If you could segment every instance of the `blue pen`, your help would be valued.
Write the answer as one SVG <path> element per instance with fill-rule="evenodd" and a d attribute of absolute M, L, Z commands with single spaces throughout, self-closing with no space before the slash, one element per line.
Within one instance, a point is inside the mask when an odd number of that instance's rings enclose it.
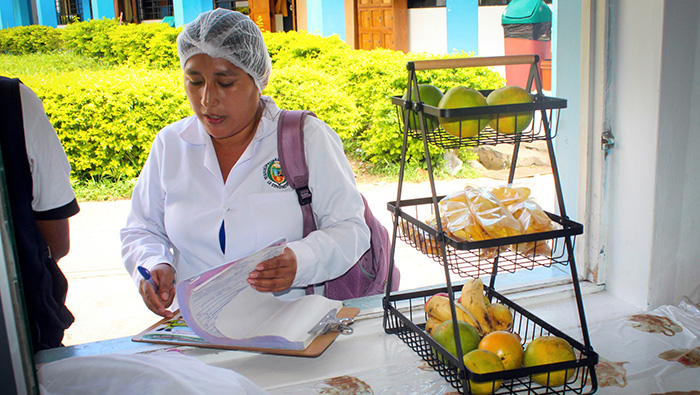
<path fill-rule="evenodd" d="M 154 281 L 149 270 L 142 266 L 138 266 L 137 268 L 140 273 L 152 286 L 156 292 L 158 291 L 158 287 Z"/>

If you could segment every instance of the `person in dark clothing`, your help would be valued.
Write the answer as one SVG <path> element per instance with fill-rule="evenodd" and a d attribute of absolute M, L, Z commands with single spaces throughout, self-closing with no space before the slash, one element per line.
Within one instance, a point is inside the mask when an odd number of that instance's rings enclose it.
<path fill-rule="evenodd" d="M 64 332 L 74 322 L 74 317 L 66 307 L 67 281 L 56 262 L 66 255 L 70 248 L 69 218 L 80 211 L 70 181 L 70 166 L 59 139 L 44 110 L 42 102 L 32 90 L 18 80 L 0 77 L 0 144 L 10 208 L 11 220 L 19 269 L 34 351 L 61 346 Z"/>

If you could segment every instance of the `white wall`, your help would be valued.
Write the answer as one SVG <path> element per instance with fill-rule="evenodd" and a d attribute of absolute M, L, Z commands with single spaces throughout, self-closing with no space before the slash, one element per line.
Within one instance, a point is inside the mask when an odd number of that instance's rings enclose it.
<path fill-rule="evenodd" d="M 700 248 L 698 244 L 700 232 L 700 178 L 697 170 L 700 165 L 698 132 L 700 84 L 700 38 L 700 3 L 688 0 L 665 1 L 662 45 L 658 148 L 656 176 L 658 180 L 655 205 L 655 229 L 653 241 L 649 304 L 653 306 L 666 303 L 677 303 L 681 297 L 700 287 Z"/>
<path fill-rule="evenodd" d="M 446 13 L 446 7 L 437 7 L 435 8 L 413 8 L 408 10 L 408 30 L 409 52 L 419 53 L 442 54 L 448 53 L 447 44 Z M 478 43 L 479 51 L 478 56 L 504 56 L 504 45 L 503 28 L 501 24 L 501 16 L 506 6 L 478 7 L 479 33 Z M 505 66 L 493 68 L 505 77 Z"/>
<path fill-rule="evenodd" d="M 478 56 L 484 57 L 491 56 L 503 56 L 505 52 L 504 43 L 504 34 L 503 27 L 501 23 L 501 17 L 505 9 L 505 6 L 478 7 L 479 29 L 479 36 L 478 43 L 479 51 Z M 499 66 L 493 68 L 505 77 L 505 66 Z"/>
<path fill-rule="evenodd" d="M 641 308 L 653 308 L 662 304 L 676 304 L 681 296 L 692 293 L 700 282 L 700 244 L 697 237 L 700 212 L 697 175 L 695 171 L 699 163 L 697 128 L 698 114 L 698 68 L 698 22 L 700 18 L 700 6 L 693 0 L 654 1 L 618 0 L 612 5 L 612 49 L 611 100 L 612 130 L 617 143 L 610 157 L 610 204 L 607 288 L 613 295 Z"/>
<path fill-rule="evenodd" d="M 446 7 L 438 7 L 436 8 L 413 8 L 408 10 L 408 30 L 409 52 L 419 53 L 442 54 L 447 53 Z"/>

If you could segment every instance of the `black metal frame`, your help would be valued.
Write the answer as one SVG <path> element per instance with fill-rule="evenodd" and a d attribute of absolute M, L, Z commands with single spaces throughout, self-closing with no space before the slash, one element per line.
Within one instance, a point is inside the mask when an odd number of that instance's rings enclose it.
<path fill-rule="evenodd" d="M 445 286 L 413 293 L 386 292 L 384 299 L 384 327 L 386 332 L 396 334 L 418 353 L 461 393 L 470 393 L 470 380 L 482 381 L 503 380 L 503 385 L 496 393 L 524 394 L 575 393 L 594 393 L 598 389 L 594 366 L 599 359 L 590 342 L 574 255 L 575 236 L 583 233 L 583 226 L 569 219 L 566 213 L 558 170 L 552 142 L 558 121 L 559 110 L 566 107 L 566 100 L 544 96 L 538 70 L 539 57 L 534 54 L 496 57 L 434 60 L 407 63 L 408 76 L 407 99 L 393 96 L 392 101 L 396 106 L 403 134 L 403 141 L 396 201 L 387 203 L 394 220 L 390 264 L 394 265 L 396 242 L 399 237 L 444 266 Z M 428 144 L 449 148 L 473 147 L 480 145 L 513 144 L 513 152 L 508 184 L 514 180 L 520 142 L 546 140 L 554 181 L 560 216 L 547 213 L 562 229 L 547 232 L 474 242 L 455 240 L 446 235 L 439 213 L 439 200 L 443 197 L 437 196 Z M 443 292 L 448 294 L 452 316 L 456 316 L 454 301 L 462 286 L 453 286 L 450 276 L 450 271 L 466 278 L 490 275 L 490 283 L 485 287 L 488 297 L 507 305 L 515 315 L 515 331 L 526 342 L 542 334 L 552 334 L 565 338 L 580 353 L 577 361 L 479 375 L 466 369 L 462 360 L 458 360 L 433 340 L 423 329 L 427 315 L 420 307 L 435 293 Z M 425 70 L 509 65 L 510 64 L 530 64 L 530 71 L 525 90 L 537 89 L 532 103 L 455 109 L 441 109 L 423 104 L 417 89 L 416 71 Z M 581 328 L 583 345 L 494 291 L 497 273 L 551 266 L 553 263 L 569 266 Z M 531 128 L 518 133 L 504 135 L 488 128 L 471 138 L 455 137 L 436 125 L 435 118 L 459 118 L 487 114 L 499 117 L 501 113 L 512 113 L 525 111 L 539 111 L 539 125 L 533 122 Z M 428 198 L 401 200 L 408 141 L 409 137 L 422 139 L 432 195 Z M 530 378 L 531 373 L 552 372 L 564 368 L 575 368 L 577 373 L 562 387 L 552 388 L 534 383 Z M 502 247 L 531 243 L 552 243 L 552 257 L 528 256 Z M 406 209 L 415 208 L 422 205 L 430 207 L 436 221 L 435 229 L 406 213 Z M 462 351 L 456 321 L 453 326 L 457 349 Z M 410 130 L 410 123 L 420 125 L 419 130 Z M 412 118 L 414 122 L 403 122 Z M 418 96 L 412 100 L 414 92 Z"/>
<path fill-rule="evenodd" d="M 149 20 L 155 20 L 162 19 L 165 17 L 174 16 L 173 4 L 173 0 L 137 0 L 137 4 L 139 19 L 140 21 Z"/>
<path fill-rule="evenodd" d="M 239 0 L 212 0 L 213 7 L 214 9 L 219 8 L 230 9 L 238 12 L 239 8 L 243 8 L 243 6 L 239 6 L 238 3 L 248 3 L 247 9 L 248 7 L 249 9 L 249 1 Z"/>
<path fill-rule="evenodd" d="M 58 25 L 66 25 L 75 22 L 77 17 L 77 21 L 84 21 L 84 13 L 81 0 L 56 0 L 57 22 Z"/>

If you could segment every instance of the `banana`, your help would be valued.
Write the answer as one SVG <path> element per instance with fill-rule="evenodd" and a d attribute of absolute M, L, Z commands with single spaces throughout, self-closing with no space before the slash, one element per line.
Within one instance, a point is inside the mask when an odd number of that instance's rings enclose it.
<path fill-rule="evenodd" d="M 492 328 L 491 317 L 484 299 L 484 290 L 483 281 L 479 278 L 469 279 L 463 286 L 460 299 L 461 305 L 468 311 L 469 311 L 476 320 L 484 334 L 489 333 L 494 330 Z"/>
<path fill-rule="evenodd" d="M 455 309 L 459 320 L 467 323 L 473 326 L 479 333 L 479 335 L 483 337 L 487 332 L 483 329 L 480 323 L 474 315 L 459 304 L 455 304 Z"/>
<path fill-rule="evenodd" d="M 494 331 L 498 330 L 505 331 L 511 331 L 513 326 L 513 316 L 510 310 L 507 306 L 500 303 L 493 303 L 487 306 L 491 319 L 492 327 Z"/>
<path fill-rule="evenodd" d="M 428 334 L 432 336 L 433 330 L 443 322 L 432 316 L 428 316 L 428 319 L 425 325 L 425 330 Z"/>
<path fill-rule="evenodd" d="M 424 307 L 425 310 L 428 315 L 433 317 L 442 322 L 452 319 L 449 297 L 444 294 L 436 294 L 429 298 Z M 458 304 L 455 304 L 455 312 L 457 316 L 457 320 L 465 322 L 471 325 L 482 335 L 486 333 L 482 328 L 480 322 L 468 311 Z"/>

